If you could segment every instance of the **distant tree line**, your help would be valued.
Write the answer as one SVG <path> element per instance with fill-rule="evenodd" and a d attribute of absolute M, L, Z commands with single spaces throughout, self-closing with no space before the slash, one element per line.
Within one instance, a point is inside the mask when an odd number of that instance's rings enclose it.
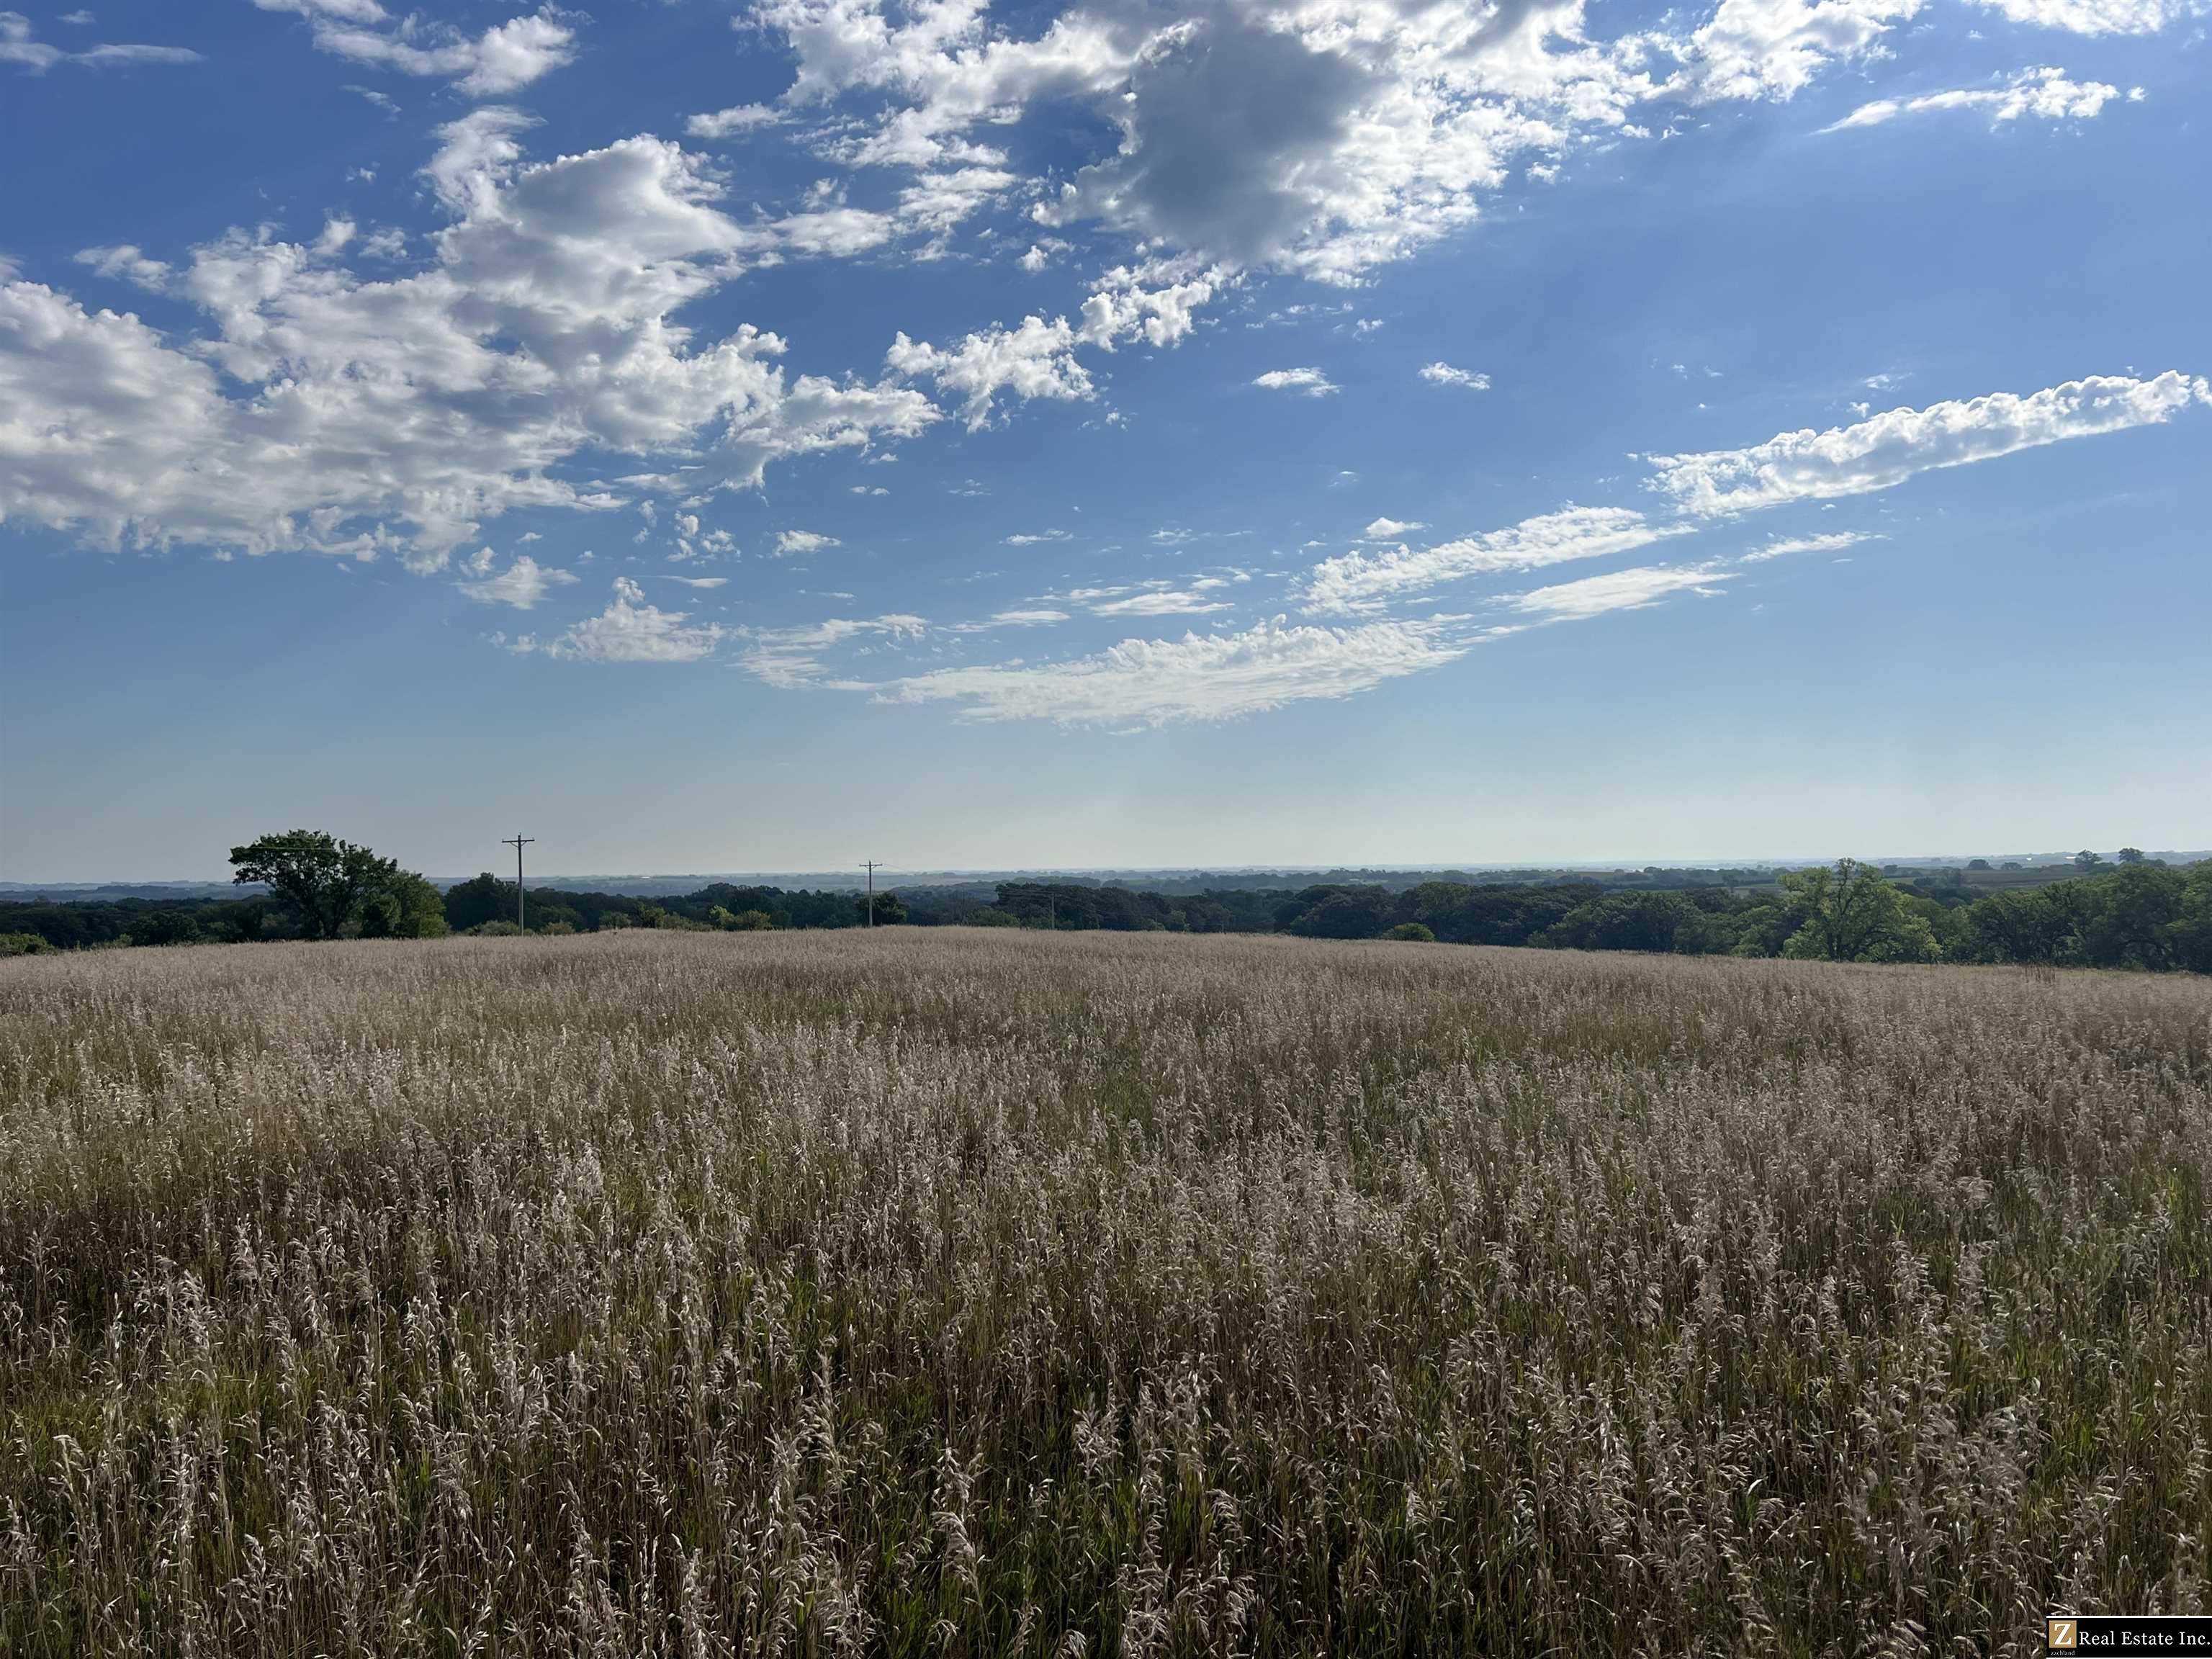
<path fill-rule="evenodd" d="M 2212 972 L 2212 860 L 2172 868 L 2129 848 L 2114 865 L 2086 852 L 2075 861 L 2080 874 L 2036 886 L 1982 890 L 1960 869 L 1899 878 L 1851 859 L 1746 884 L 1629 889 L 1585 879 L 1511 884 L 1436 878 L 1406 886 L 1358 881 L 1166 891 L 1083 882 L 1003 881 L 982 890 L 957 887 L 878 892 L 873 901 L 877 925 L 954 925 L 1083 931 L 1287 933 L 1304 937 L 1887 963 L 1945 961 Z M 295 831 L 232 849 L 236 879 L 270 889 L 249 898 L 0 903 L 0 954 L 106 945 L 517 933 L 515 885 L 486 872 L 444 891 L 389 860 L 319 832 Z M 732 931 L 865 927 L 869 901 L 860 893 L 714 883 L 688 895 L 653 897 L 543 888 L 526 893 L 526 932 L 554 935 L 631 928 Z"/>

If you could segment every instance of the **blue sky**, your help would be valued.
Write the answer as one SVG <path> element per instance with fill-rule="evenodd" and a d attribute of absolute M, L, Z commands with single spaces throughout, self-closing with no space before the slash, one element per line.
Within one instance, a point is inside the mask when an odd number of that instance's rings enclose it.
<path fill-rule="evenodd" d="M 1075 5 L 610 0 L 592 9 L 388 9 L 375 0 L 214 0 L 0 12 L 0 876 L 46 880 L 214 874 L 229 843 L 272 828 L 326 826 L 439 873 L 484 867 L 519 823 L 544 868 L 580 872 L 1038 866 L 1647 860 L 2203 844 L 2212 824 L 2212 329 L 2209 15 L 2201 0 L 1723 0 L 1717 9 L 1358 0 Z"/>

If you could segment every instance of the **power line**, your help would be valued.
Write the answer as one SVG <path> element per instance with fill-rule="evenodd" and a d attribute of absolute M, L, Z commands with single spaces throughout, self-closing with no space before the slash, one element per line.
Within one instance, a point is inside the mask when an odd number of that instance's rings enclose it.
<path fill-rule="evenodd" d="M 872 879 L 875 870 L 881 866 L 876 860 L 865 860 L 862 865 L 867 872 L 867 926 L 872 928 L 875 926 L 873 908 Z"/>
<path fill-rule="evenodd" d="M 517 927 L 527 929 L 525 919 L 525 898 L 523 859 L 523 847 L 532 842 L 537 838 L 525 837 L 519 834 L 516 837 L 501 839 L 501 844 L 510 844 L 515 846 L 517 856 Z"/>

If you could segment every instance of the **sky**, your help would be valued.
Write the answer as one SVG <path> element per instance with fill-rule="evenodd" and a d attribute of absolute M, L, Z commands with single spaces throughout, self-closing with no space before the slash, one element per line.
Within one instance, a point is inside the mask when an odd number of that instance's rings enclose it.
<path fill-rule="evenodd" d="M 253 834 L 320 827 L 440 874 L 500 866 L 518 830 L 544 871 L 605 872 L 1557 862 L 2198 846 L 2212 839 L 2212 122 L 2208 0 L 1727 0 L 1669 9 L 1598 0 L 1102 0 L 1070 6 L 954 0 L 600 0 L 592 9 L 348 0 L 104 1 L 0 18 L 0 877 L 20 881 L 207 878 Z"/>

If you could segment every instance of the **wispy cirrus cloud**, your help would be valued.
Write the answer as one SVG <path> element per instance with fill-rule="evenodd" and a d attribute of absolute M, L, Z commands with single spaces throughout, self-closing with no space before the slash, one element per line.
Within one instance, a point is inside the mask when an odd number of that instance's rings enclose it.
<path fill-rule="evenodd" d="M 1505 603 L 1514 611 L 1549 621 L 1582 620 L 1616 611 L 1646 608 L 1682 591 L 1711 594 L 1735 574 L 1723 562 L 1716 561 L 1686 566 L 1648 566 L 1621 570 L 1549 586 L 1510 597 Z"/>
<path fill-rule="evenodd" d="M 131 43 L 103 43 L 76 49 L 60 47 L 39 40 L 31 20 L 21 12 L 0 9 L 0 65 L 11 65 L 39 75 L 59 64 L 74 64 L 94 68 L 192 64 L 202 61 L 203 55 L 195 49 L 173 46 Z M 59 20 L 65 23 L 89 25 L 94 20 L 90 13 L 73 13 Z"/>
<path fill-rule="evenodd" d="M 1688 532 L 1690 526 L 1652 520 L 1631 508 L 1568 507 L 1512 526 L 1419 549 L 1403 545 L 1387 550 L 1347 552 L 1316 564 L 1303 585 L 1302 605 L 1309 615 L 1350 615 L 1375 611 L 1389 602 L 1415 597 L 1468 577 L 1617 555 Z"/>
<path fill-rule="evenodd" d="M 2057 69 L 2040 68 L 2021 71 L 1998 86 L 1973 88 L 1954 88 L 1900 99 L 1883 99 L 1863 104 L 1821 131 L 1827 133 L 1885 124 L 1900 118 L 1922 113 L 1966 110 L 1985 112 L 1993 125 L 2027 118 L 2053 121 L 2092 119 L 2109 103 L 2122 95 L 2117 87 L 2105 82 L 2075 82 Z M 2142 100 L 2144 89 L 2136 87 L 2128 96 L 2131 102 Z"/>
<path fill-rule="evenodd" d="M 1441 666 L 1464 654 L 1470 644 L 1431 624 L 1391 622 L 1335 628 L 1289 624 L 1280 617 L 1231 634 L 1188 634 L 1176 641 L 1127 640 L 1092 655 L 1043 665 L 1019 663 L 940 669 L 880 687 L 878 696 L 896 702 L 951 702 L 962 719 L 987 721 L 1036 719 L 1066 725 L 1142 727 L 1237 719 L 1300 702 L 1352 696 L 1389 680 Z"/>

